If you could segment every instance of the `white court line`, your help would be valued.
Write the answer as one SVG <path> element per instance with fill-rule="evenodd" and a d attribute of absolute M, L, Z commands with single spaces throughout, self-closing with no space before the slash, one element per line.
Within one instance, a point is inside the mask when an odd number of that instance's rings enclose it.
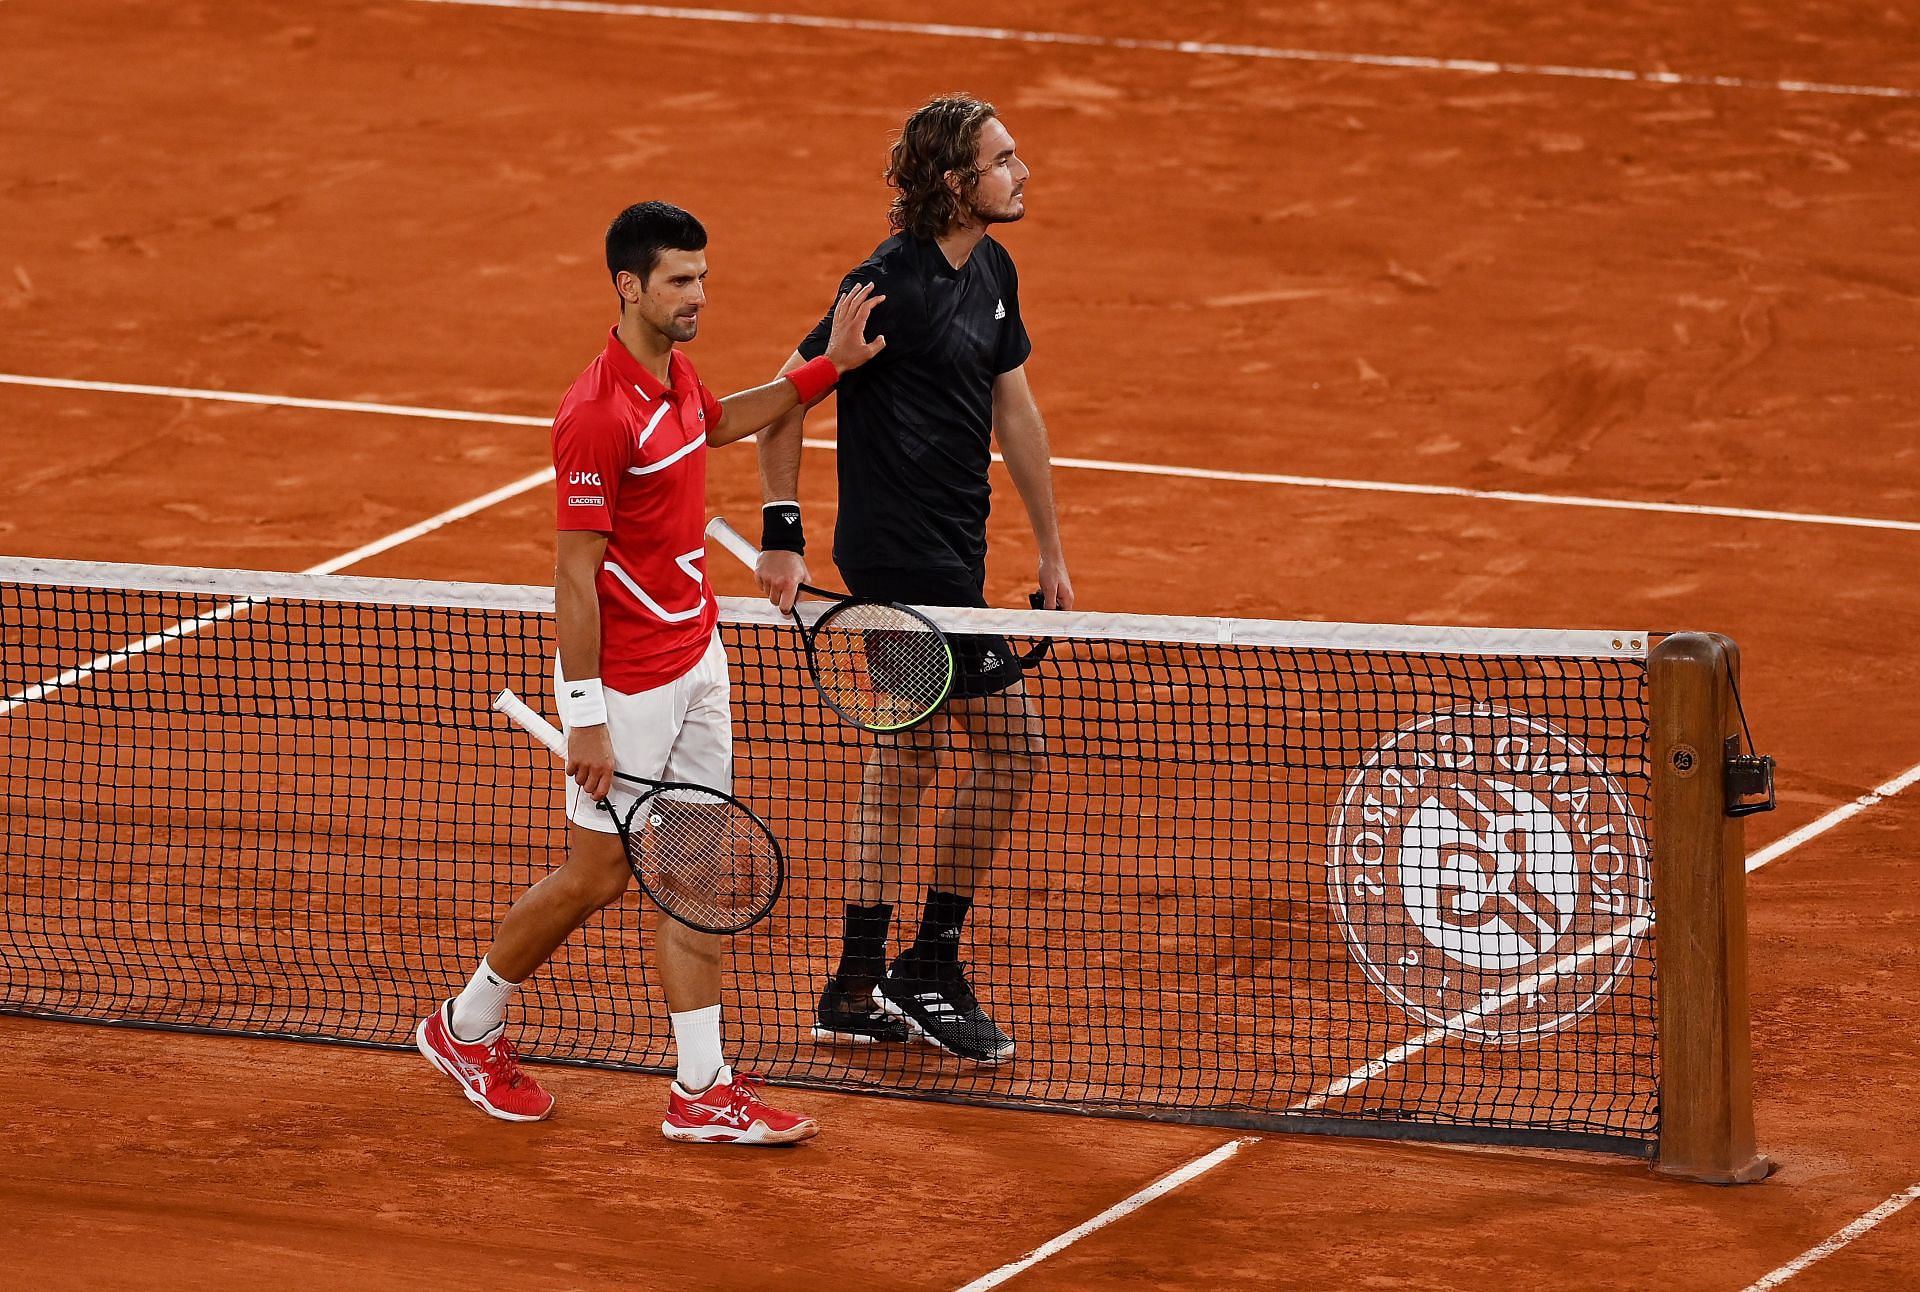
<path fill-rule="evenodd" d="M 1649 917 L 1641 917 L 1625 923 L 1557 959 L 1551 965 L 1510 986 L 1471 1009 L 1457 1013 L 1431 1029 L 1400 1044 L 1327 1085 L 1308 1098 L 1290 1106 L 1288 1112 L 1302 1113 L 1318 1110 L 1330 1100 L 1346 1094 L 1448 1036 L 1458 1034 L 1463 1027 L 1500 1010 L 1513 1001 L 1536 991 L 1543 983 L 1576 971 L 1584 962 L 1610 953 L 1622 943 L 1632 941 L 1653 924 Z"/>
<path fill-rule="evenodd" d="M 964 1285 L 957 1292 L 986 1292 L 1089 1235 L 1139 1209 L 1230 1159 L 1242 1148 L 1258 1142 L 1260 1137 L 1252 1136 L 1230 1141 L 1167 1174 L 1085 1222 L 1032 1250 L 1023 1256 Z"/>
<path fill-rule="evenodd" d="M 0 384 L 106 393 L 119 393 L 265 406 L 366 413 L 437 420 L 522 426 L 551 427 L 553 419 L 378 403 L 308 398 L 211 389 L 67 379 L 18 374 L 0 374 Z"/>
<path fill-rule="evenodd" d="M 15 692 L 0 702 L 0 717 L 71 686 L 96 673 L 115 666 L 231 618 L 268 598 L 253 596 L 237 599 L 101 654 L 86 663 L 51 676 Z M 302 571 L 314 575 L 330 574 L 389 550 L 555 479 L 551 466 Z"/>
<path fill-rule="evenodd" d="M 1650 85 L 1702 87 L 1920 100 L 1920 89 L 1642 71 L 1628 69 L 1516 63 L 1471 59 L 1341 52 L 1201 41 L 1122 37 L 994 27 L 606 2 L 602 0 L 417 0 L 424 3 L 745 25 L 781 26 L 836 31 L 853 31 L 994 42 L 1071 46 L 1411 70 L 1599 80 Z"/>
<path fill-rule="evenodd" d="M 546 467 L 499 488 L 448 509 L 422 521 L 304 570 L 300 573 L 315 575 L 330 574 L 411 541 L 426 534 L 555 480 L 555 468 Z"/>
<path fill-rule="evenodd" d="M 1575 508 L 1766 521 L 1771 522 L 1920 533 L 1920 521 L 1913 521 L 1736 507 L 1474 489 L 1465 487 L 1226 470 L 1057 456 L 1051 465 L 1064 469 L 1332 490 L 1453 498 Z M 51 378 L 20 374 L 0 374 L 0 385 L 6 385 L 190 399 L 515 426 L 550 427 L 549 418 L 367 402 L 327 400 L 230 391 Z M 807 438 L 806 448 L 835 452 L 834 441 Z"/>
<path fill-rule="evenodd" d="M 1751 873 L 1813 838 L 1830 830 L 1856 815 L 1920 782 L 1920 765 L 1916 765 L 1849 803 L 1840 806 L 1749 856 L 1744 864 L 1746 872 Z"/>
<path fill-rule="evenodd" d="M 1769 1292 L 1805 1269 L 1846 1246 L 1920 1197 L 1919 1182 L 1864 1214 L 1829 1238 L 1751 1284 L 1744 1292 Z"/>
<path fill-rule="evenodd" d="M 1054 467 L 1314 488 L 1471 499 L 1569 507 L 1746 519 L 1806 524 L 1920 532 L 1920 522 L 1707 505 L 1670 503 L 1478 489 L 1463 487 L 1220 470 L 1074 458 L 1054 458 Z M 809 447 L 832 447 L 830 442 L 807 441 Z"/>

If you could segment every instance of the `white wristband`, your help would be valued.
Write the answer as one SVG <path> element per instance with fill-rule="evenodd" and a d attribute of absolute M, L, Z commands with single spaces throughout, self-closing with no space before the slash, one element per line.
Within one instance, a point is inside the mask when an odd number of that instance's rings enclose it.
<path fill-rule="evenodd" d="M 564 681 L 560 701 L 563 721 L 568 728 L 575 728 L 605 725 L 608 719 L 602 682 L 599 678 Z"/>

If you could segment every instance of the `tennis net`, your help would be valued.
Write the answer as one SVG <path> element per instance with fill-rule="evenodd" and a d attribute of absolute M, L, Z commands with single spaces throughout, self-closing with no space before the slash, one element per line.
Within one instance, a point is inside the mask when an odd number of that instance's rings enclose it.
<path fill-rule="evenodd" d="M 1016 652 L 1053 641 L 1022 684 L 1021 802 L 992 853 L 961 945 L 982 1002 L 1019 1047 L 1011 1063 L 979 1068 L 923 1045 L 840 1047 L 810 1037 L 816 998 L 837 957 L 864 763 L 901 738 L 938 763 L 917 822 L 899 841 L 902 876 L 890 950 L 912 936 L 935 863 L 940 815 L 996 751 L 963 734 L 876 738 L 835 719 L 808 686 L 797 634 L 764 603 L 724 600 L 722 631 L 733 667 L 737 790 L 775 827 L 789 856 L 789 888 L 772 917 L 730 944 L 725 1032 L 734 1062 L 777 1082 L 950 1100 L 1224 1124 L 1652 1151 L 1659 1121 L 1648 811 L 1646 640 L 1643 634 L 1434 628 L 996 611 L 931 611 L 944 628 L 1004 635 Z M 550 589 L 0 558 L 0 730 L 8 765 L 0 888 L 0 1012 L 400 1048 L 419 1017 L 462 984 L 508 905 L 563 855 L 559 768 L 487 705 L 506 686 L 551 713 Z M 516 1043 L 531 1058 L 662 1072 L 671 1040 L 657 980 L 643 960 L 645 901 L 637 892 L 591 921 L 515 999 Z"/>

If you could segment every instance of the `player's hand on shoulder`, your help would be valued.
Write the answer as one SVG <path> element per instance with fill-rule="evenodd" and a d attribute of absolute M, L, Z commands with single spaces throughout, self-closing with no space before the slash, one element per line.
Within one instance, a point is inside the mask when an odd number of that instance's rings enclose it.
<path fill-rule="evenodd" d="M 784 613 L 791 611 L 800 584 L 810 579 L 810 573 L 802 555 L 796 552 L 780 550 L 766 550 L 760 555 L 755 567 L 756 582 L 771 602 Z"/>
<path fill-rule="evenodd" d="M 588 795 L 596 799 L 605 798 L 613 787 L 614 756 L 609 729 L 605 724 L 587 727 L 575 727 L 569 731 L 567 750 L 567 772 Z"/>
<path fill-rule="evenodd" d="M 844 373 L 858 367 L 872 359 L 885 348 L 886 340 L 883 335 L 867 340 L 867 328 L 874 307 L 886 299 L 885 294 L 875 294 L 875 284 L 868 282 L 856 286 L 839 297 L 835 306 L 825 354 L 839 372 Z"/>

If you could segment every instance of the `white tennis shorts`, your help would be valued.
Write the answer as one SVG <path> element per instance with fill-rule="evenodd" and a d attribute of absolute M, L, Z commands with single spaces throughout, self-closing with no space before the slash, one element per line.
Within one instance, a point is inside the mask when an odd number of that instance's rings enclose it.
<path fill-rule="evenodd" d="M 697 665 L 675 680 L 644 692 L 625 694 L 606 687 L 604 693 L 617 771 L 648 779 L 687 782 L 731 793 L 732 737 L 729 675 L 718 630 Z M 607 834 L 616 831 L 611 817 L 569 777 L 565 777 L 565 812 L 572 822 Z M 638 794 L 617 779 L 608 801 L 622 813 L 630 809 Z M 556 652 L 554 672 L 557 709 L 564 712 L 557 699 L 565 684 Z"/>

